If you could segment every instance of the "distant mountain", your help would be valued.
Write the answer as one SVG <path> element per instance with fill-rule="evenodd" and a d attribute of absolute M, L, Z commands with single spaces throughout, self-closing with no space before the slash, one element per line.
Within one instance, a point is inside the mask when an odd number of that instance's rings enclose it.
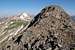
<path fill-rule="evenodd" d="M 21 13 L 21 15 L 19 17 L 23 20 L 27 21 L 31 20 L 31 16 L 28 14 L 24 12 L 25 13 Z"/>
<path fill-rule="evenodd" d="M 75 16 L 71 16 L 74 21 L 75 21 Z"/>
<path fill-rule="evenodd" d="M 20 15 L 13 16 L 5 17 L 0 18 L 0 24 L 6 23 L 6 22 L 10 21 L 14 20 L 12 21 L 16 20 L 20 20 L 27 21 L 31 21 L 32 19 L 32 17 L 28 14 L 24 12 L 25 13 L 20 13 Z"/>
<path fill-rule="evenodd" d="M 10 40 L 11 38 L 12 37 L 13 37 L 19 33 L 24 29 L 26 29 L 27 26 L 32 19 L 31 16 L 28 15 L 24 13 L 23 13 L 20 15 L 15 16 L 5 17 L 0 19 L 0 44 L 1 46 L 2 42 L 8 40 L 6 39 Z"/>

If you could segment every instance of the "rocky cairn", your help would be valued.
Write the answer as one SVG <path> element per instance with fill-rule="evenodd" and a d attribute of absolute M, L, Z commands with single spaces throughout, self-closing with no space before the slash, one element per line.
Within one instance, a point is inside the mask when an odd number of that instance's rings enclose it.
<path fill-rule="evenodd" d="M 68 14 L 60 7 L 55 5 L 50 5 L 52 6 L 45 7 L 45 8 L 41 10 L 41 12 L 36 15 L 33 20 L 32 20 L 27 28 L 27 29 L 24 30 L 20 33 L 14 37 L 12 37 L 12 39 L 8 41 L 5 42 L 0 48 L 0 50 L 70 50 L 71 48 L 69 47 L 72 47 L 72 44 L 75 43 L 75 26 L 74 22 L 73 22 Z"/>

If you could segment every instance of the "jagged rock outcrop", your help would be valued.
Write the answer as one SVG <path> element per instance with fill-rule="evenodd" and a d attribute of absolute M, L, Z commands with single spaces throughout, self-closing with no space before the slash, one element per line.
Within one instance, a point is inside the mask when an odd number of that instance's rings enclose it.
<path fill-rule="evenodd" d="M 8 41 L 6 41 L 4 45 L 1 46 L 1 50 L 70 50 L 71 44 L 75 43 L 75 38 L 74 40 L 75 36 L 75 26 L 74 22 L 70 19 L 70 17 L 63 9 L 58 6 L 54 5 L 52 5 L 47 7 L 46 7 L 43 9 L 42 10 L 40 13 L 35 16 L 33 20 L 32 20 L 27 28 L 27 29 L 24 30 L 20 33 L 14 37 L 12 37 L 12 39 Z"/>

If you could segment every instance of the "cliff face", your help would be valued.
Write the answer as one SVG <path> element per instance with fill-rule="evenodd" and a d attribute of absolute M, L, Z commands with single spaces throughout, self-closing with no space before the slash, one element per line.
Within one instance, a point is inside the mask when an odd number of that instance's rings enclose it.
<path fill-rule="evenodd" d="M 70 50 L 71 45 L 75 42 L 75 38 L 74 40 L 75 36 L 75 26 L 74 22 L 70 19 L 70 17 L 61 7 L 52 5 L 47 7 L 46 7 L 43 9 L 42 10 L 39 14 L 37 14 L 27 27 L 27 29 L 23 30 L 25 29 L 21 30 L 23 31 L 21 32 L 17 35 L 8 41 L 7 41 L 1 46 L 1 50 L 3 49 L 4 50 Z"/>

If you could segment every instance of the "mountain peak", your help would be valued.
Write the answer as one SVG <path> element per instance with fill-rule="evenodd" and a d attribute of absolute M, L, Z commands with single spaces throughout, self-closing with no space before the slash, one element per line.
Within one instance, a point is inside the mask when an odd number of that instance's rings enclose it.
<path fill-rule="evenodd" d="M 20 16 L 19 16 L 21 19 L 26 21 L 31 20 L 31 16 L 25 12 L 23 12 L 23 14 L 22 12 Z"/>
<path fill-rule="evenodd" d="M 49 7 L 45 7 L 44 9 L 42 9 L 42 11 L 34 17 L 34 20 L 30 23 L 29 28 L 27 29 L 26 33 L 31 31 L 34 37 L 34 39 L 41 39 L 45 37 L 48 37 L 49 36 L 49 38 L 52 38 L 50 36 L 55 37 L 57 40 L 56 41 L 59 42 L 57 44 L 59 46 L 59 48 L 63 48 L 63 50 L 68 50 L 69 47 L 68 46 L 71 46 L 69 44 L 71 44 L 72 41 L 74 41 L 74 40 L 72 40 L 72 38 L 75 38 L 71 36 L 70 38 L 70 36 L 73 33 L 74 34 L 73 31 L 74 29 L 73 28 L 74 27 L 69 15 L 64 10 L 62 10 L 62 8 L 60 9 L 60 7 L 57 7 L 57 6 L 49 6 Z M 42 41 L 43 43 L 42 46 L 43 46 L 43 48 L 42 49 L 44 49 L 44 43 L 45 41 Z M 56 50 L 56 49 L 52 48 L 52 50 Z M 37 43 L 35 44 L 35 48 Z M 52 40 L 52 41 L 55 41 L 55 40 Z M 56 45 L 56 44 L 53 44 L 53 45 Z M 45 45 L 49 43 L 47 43 Z M 66 48 L 67 46 L 68 48 Z M 60 50 L 60 49 L 57 49 Z M 49 36 L 49 35 L 51 35 Z M 67 39 L 65 40 L 65 39 Z M 62 40 L 60 41 L 60 40 Z M 64 46 L 66 46 L 64 47 Z M 73 29 L 73 30 L 72 30 Z M 29 36 L 30 37 L 30 36 Z M 32 36 L 31 36 L 32 37 Z M 42 36 L 43 36 L 43 37 Z M 50 39 L 51 40 L 51 39 Z M 41 41 L 41 40 L 40 40 Z M 50 41 L 49 41 L 50 42 Z M 50 43 L 51 44 L 51 43 Z M 39 45 L 40 45 L 40 44 Z M 48 45 L 47 45 L 48 46 Z M 56 47 L 55 48 L 56 48 Z M 46 49 L 45 49 L 46 50 Z"/>
<path fill-rule="evenodd" d="M 52 8 L 56 9 L 59 9 L 63 11 L 64 10 L 61 6 L 57 5 L 49 5 L 51 6 L 47 6 L 43 9 L 54 9 Z"/>
<path fill-rule="evenodd" d="M 70 20 L 70 16 L 64 11 L 64 9 L 59 6 L 55 5 L 50 5 L 52 6 L 48 6 L 42 9 L 40 13 L 39 13 L 35 16 L 33 22 L 32 20 L 31 25 L 42 19 L 47 18 L 47 17 L 51 19 L 52 21 L 54 18 L 54 22 L 55 20 L 59 20 L 63 21 L 61 20 L 65 21 L 65 24 L 67 20 L 68 22 Z"/>
<path fill-rule="evenodd" d="M 64 10 L 62 7 L 55 5 L 50 5 L 52 6 L 48 6 L 43 9 L 42 8 L 41 14 L 43 14 L 45 16 L 54 16 L 59 19 L 61 18 L 64 17 L 64 13 L 66 15 L 65 19 L 68 15 Z M 59 17 L 58 18 L 58 16 L 59 16 Z M 62 16 L 62 17 L 61 17 L 61 16 Z"/>
<path fill-rule="evenodd" d="M 20 15 L 23 15 L 27 17 L 28 16 L 30 16 L 25 12 L 24 12 Z"/>

